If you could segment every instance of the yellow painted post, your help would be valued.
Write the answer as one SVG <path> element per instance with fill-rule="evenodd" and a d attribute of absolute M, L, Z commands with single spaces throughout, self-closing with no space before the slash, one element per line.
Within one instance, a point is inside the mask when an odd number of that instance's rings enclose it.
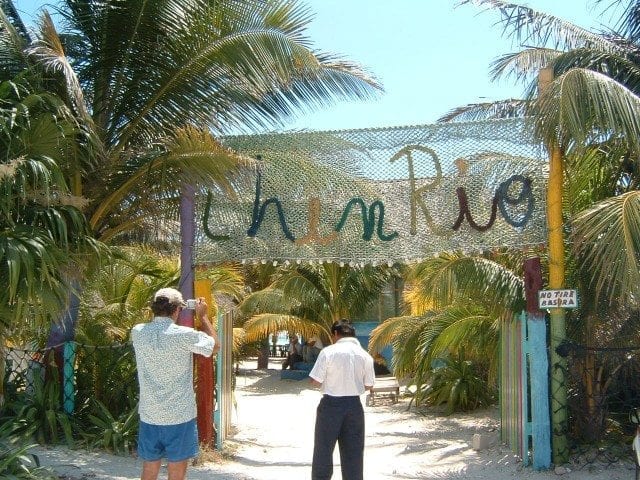
<path fill-rule="evenodd" d="M 567 428 L 567 392 L 565 380 L 565 375 L 567 363 L 565 358 L 556 353 L 557 346 L 566 338 L 565 312 L 563 308 L 552 308 L 550 312 L 550 350 L 551 384 L 552 444 L 553 461 L 556 465 L 564 463 L 568 460 L 569 455 L 566 436 Z M 547 197 L 548 254 L 549 262 L 549 289 L 564 289 L 565 273 L 565 266 L 563 232 L 562 201 L 563 191 L 563 158 L 561 148 L 556 143 L 547 145 L 549 152 L 549 175 Z M 538 80 L 539 92 L 543 92 L 553 80 L 553 69 L 549 68 L 540 69 Z"/>
<path fill-rule="evenodd" d="M 214 359 L 205 357 L 201 355 L 195 355 L 196 377 L 196 388 L 197 420 L 199 439 L 200 444 L 212 448 L 214 447 L 214 427 L 213 423 L 214 401 L 214 389 L 215 385 L 213 373 L 213 365 Z M 194 280 L 194 293 L 196 298 L 203 297 L 208 305 L 212 306 L 211 283 L 210 279 Z M 200 330 L 200 325 L 196 324 L 195 328 Z M 197 318 L 193 321 L 198 322 Z M 211 321 L 210 313 L 209 317 Z"/>

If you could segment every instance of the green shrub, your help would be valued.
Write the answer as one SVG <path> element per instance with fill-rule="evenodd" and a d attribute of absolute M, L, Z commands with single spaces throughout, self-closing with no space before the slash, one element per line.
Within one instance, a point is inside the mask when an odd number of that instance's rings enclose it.
<path fill-rule="evenodd" d="M 27 453 L 29 449 L 35 446 L 28 442 L 24 432 L 26 431 L 24 420 L 17 420 L 4 418 L 0 420 L 0 478 L 7 479 L 50 479 L 57 478 L 51 471 L 45 468 L 39 467 L 36 457 Z"/>
<path fill-rule="evenodd" d="M 469 411 L 484 406 L 490 405 L 494 400 L 487 383 L 476 371 L 472 362 L 459 355 L 458 359 L 445 358 L 438 361 L 432 369 L 430 375 L 430 383 L 425 392 L 427 401 L 432 405 L 439 405 L 446 404 L 446 411 L 448 415 L 458 411 Z"/>
<path fill-rule="evenodd" d="M 50 377 L 45 381 L 41 375 L 34 375 L 31 392 L 26 392 L 21 395 L 22 405 L 17 411 L 16 419 L 22 421 L 26 432 L 33 435 L 36 441 L 41 444 L 59 443 L 63 436 L 68 446 L 73 447 L 74 443 L 70 417 L 63 410 L 59 383 L 56 369 L 52 368 Z"/>
<path fill-rule="evenodd" d="M 115 417 L 104 404 L 99 401 L 94 399 L 91 403 L 92 413 L 88 414 L 88 419 L 91 425 L 88 427 L 86 432 L 81 433 L 90 448 L 100 448 L 110 451 L 115 454 L 129 454 L 134 450 L 136 446 L 139 422 L 138 411 L 138 404 L 132 406 L 128 412 L 124 412 Z"/>

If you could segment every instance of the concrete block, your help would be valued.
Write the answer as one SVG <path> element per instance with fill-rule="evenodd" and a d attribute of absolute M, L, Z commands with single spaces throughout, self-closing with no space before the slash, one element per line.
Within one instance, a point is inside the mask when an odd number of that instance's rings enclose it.
<path fill-rule="evenodd" d="M 495 440 L 495 435 L 482 434 L 478 433 L 473 435 L 472 442 L 472 448 L 477 451 L 484 450 L 492 446 Z"/>

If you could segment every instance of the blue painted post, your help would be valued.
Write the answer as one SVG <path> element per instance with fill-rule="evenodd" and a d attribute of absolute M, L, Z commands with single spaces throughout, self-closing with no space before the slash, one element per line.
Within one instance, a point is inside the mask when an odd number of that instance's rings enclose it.
<path fill-rule="evenodd" d="M 533 446 L 533 469 L 540 470 L 550 468 L 551 455 L 550 421 L 549 398 L 549 371 L 546 344 L 546 324 L 544 316 L 540 317 L 531 316 L 528 321 L 530 358 L 532 436 Z"/>
<path fill-rule="evenodd" d="M 531 411 L 533 462 L 534 469 L 539 470 L 551 468 L 551 450 L 549 392 L 549 363 L 547 349 L 547 337 L 545 315 L 538 307 L 538 292 L 542 286 L 540 260 L 537 256 L 526 260 L 524 265 L 525 279 L 525 293 L 527 305 L 527 314 L 529 363 L 531 400 Z"/>
<path fill-rule="evenodd" d="M 70 415 L 73 414 L 75 407 L 75 393 L 74 368 L 76 348 L 76 344 L 73 342 L 65 342 L 63 353 L 63 407 L 65 412 Z"/>

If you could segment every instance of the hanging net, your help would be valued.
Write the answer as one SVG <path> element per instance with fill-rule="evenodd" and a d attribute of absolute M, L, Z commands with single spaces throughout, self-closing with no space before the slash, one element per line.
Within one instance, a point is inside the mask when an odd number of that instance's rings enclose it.
<path fill-rule="evenodd" d="M 530 135 L 522 118 L 476 122 L 339 131 L 311 131 L 226 137 L 224 143 L 229 147 L 256 160 L 256 167 L 236 182 L 237 194 L 233 199 L 219 191 L 210 191 L 197 197 L 198 228 L 195 253 L 197 265 L 230 261 L 266 262 L 325 261 L 373 264 L 416 261 L 443 251 L 481 251 L 498 247 L 521 247 L 544 244 L 546 238 L 545 195 L 548 164 L 544 150 Z"/>

